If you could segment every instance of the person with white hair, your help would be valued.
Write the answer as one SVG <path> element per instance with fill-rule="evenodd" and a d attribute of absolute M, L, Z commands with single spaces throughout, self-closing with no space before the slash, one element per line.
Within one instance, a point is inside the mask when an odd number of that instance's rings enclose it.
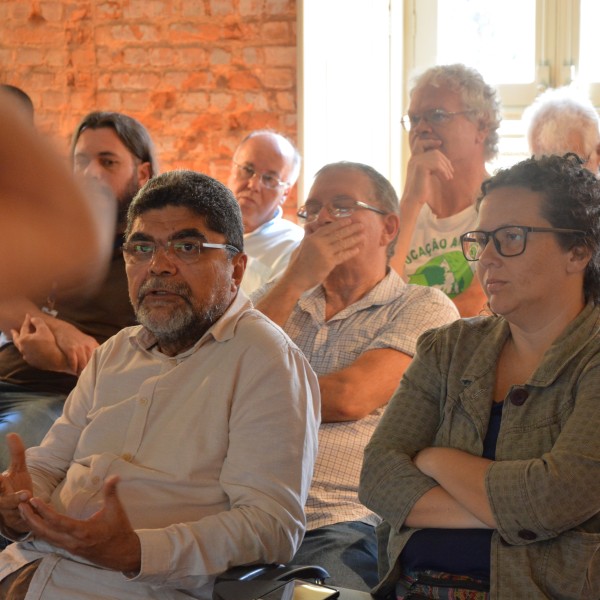
<path fill-rule="evenodd" d="M 600 163 L 600 120 L 597 112 L 590 100 L 570 85 L 561 88 L 549 89 L 538 96 L 532 105 L 527 108 L 523 116 L 527 128 L 526 133 L 530 151 L 536 157 L 555 154 L 562 155 L 572 151 L 584 160 L 586 168 L 597 175 Z"/>

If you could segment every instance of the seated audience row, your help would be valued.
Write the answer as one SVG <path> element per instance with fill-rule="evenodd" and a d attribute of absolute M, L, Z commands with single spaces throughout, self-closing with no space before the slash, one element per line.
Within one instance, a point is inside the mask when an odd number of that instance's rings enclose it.
<path fill-rule="evenodd" d="M 362 163 L 339 162 L 321 168 L 299 213 L 305 229 L 283 218 L 282 206 L 298 176 L 301 156 L 288 138 L 269 130 L 255 131 L 242 140 L 233 157 L 229 191 L 212 179 L 192 172 L 173 172 L 146 182 L 158 173 L 151 140 L 141 123 L 118 113 L 90 113 L 76 129 L 72 149 L 73 169 L 109 189 L 118 199 L 118 232 L 110 273 L 95 300 L 52 287 L 45 300 L 24 298 L 0 303 L 0 328 L 11 333 L 0 350 L 2 435 L 12 430 L 4 458 L 0 507 L 4 535 L 17 541 L 0 561 L 0 591 L 16 595 L 50 580 L 43 599 L 66 589 L 100 599 L 111 585 L 116 597 L 209 597 L 214 576 L 231 565 L 257 561 L 323 565 L 332 574 L 331 584 L 367 591 L 378 584 L 376 524 L 389 556 L 380 566 L 379 594 L 436 597 L 445 587 L 486 598 L 522 590 L 543 593 L 557 585 L 550 576 L 508 586 L 493 558 L 496 537 L 510 532 L 511 504 L 494 504 L 492 472 L 510 472 L 511 453 L 495 455 L 501 440 L 504 399 L 528 390 L 555 343 L 584 310 L 568 293 L 595 268 L 593 243 L 583 239 L 582 215 L 589 220 L 592 184 L 573 192 L 574 216 L 559 215 L 554 191 L 583 169 L 574 157 L 532 160 L 489 179 L 484 163 L 496 152 L 499 106 L 495 93 L 477 72 L 460 64 L 431 69 L 418 79 L 403 123 L 409 132 L 412 155 L 401 205 L 389 181 Z M 239 289 L 250 292 L 258 310 L 284 329 L 309 362 L 281 359 L 272 380 L 287 372 L 288 386 L 280 387 L 300 446 L 275 462 L 292 467 L 287 476 L 275 474 L 267 489 L 285 488 L 286 494 L 265 500 L 254 486 L 243 494 L 244 476 L 262 478 L 256 462 L 267 459 L 266 445 L 241 443 L 238 435 L 258 426 L 242 407 L 231 413 L 250 363 L 242 347 L 251 342 L 239 329 L 247 320 L 267 356 L 282 343 L 255 320 Z M 418 393 L 437 383 L 430 363 L 435 357 L 441 390 L 469 381 L 458 358 L 471 331 L 502 318 L 508 323 L 496 357 L 481 355 L 486 376 L 494 382 L 491 402 L 477 392 L 489 415 L 479 428 L 484 450 L 447 436 L 447 449 L 440 441 L 444 426 L 428 433 L 424 420 L 445 418 L 422 413 L 420 429 L 406 431 Z M 524 326 L 519 310 L 529 315 L 540 295 L 506 292 L 518 288 L 534 233 L 553 233 L 563 254 L 573 253 L 563 294 L 569 308 L 543 335 Z M 562 90 L 545 94 L 529 112 L 537 155 L 556 153 L 565 146 L 551 144 L 552 133 L 560 131 L 591 172 L 598 171 L 598 120 Z M 201 420 L 188 417 L 203 406 L 211 417 L 203 419 L 208 437 L 183 461 L 153 438 L 154 431 L 169 439 L 190 427 L 201 432 Z M 205 345 L 215 354 L 234 338 L 233 378 L 206 364 Z M 181 558 L 180 572 L 172 577 L 159 557 L 167 546 Z M 462 315 L 478 314 L 486 307 L 496 316 L 438 330 Z M 526 446 L 534 461 L 561 441 L 560 430 L 548 443 Z M 266 376 L 262 376 L 255 412 L 277 420 L 264 401 Z M 146 502 L 132 499 L 139 488 L 131 477 L 153 482 Z M 554 281 L 539 267 L 531 279 L 542 291 Z M 449 334 L 456 346 L 448 350 L 456 375 L 440 363 Z M 397 244 L 402 272 L 416 285 L 406 284 L 390 265 Z M 164 513 L 132 514 L 153 500 L 167 507 Z M 112 573 L 103 584 L 87 589 L 98 567 Z M 363 506 L 357 494 L 363 452 L 371 437 L 363 469 Z M 210 532 L 218 540 L 209 556 L 199 536 Z M 259 536 L 246 555 L 246 520 Z M 526 543 L 555 537 L 530 527 Z M 517 264 L 512 278 L 498 279 L 505 262 Z M 202 492 L 192 506 L 192 481 L 201 482 Z M 50 565 L 49 556 L 67 551 L 64 561 Z M 159 466 L 175 478 L 168 481 L 153 473 Z M 266 544 L 276 530 L 287 542 Z M 420 359 L 402 378 L 418 346 Z M 431 483 L 417 490 L 415 472 Z M 248 500 L 259 512 L 238 513 Z M 474 201 L 481 186 L 484 191 L 479 212 Z M 250 397 L 258 391 L 258 381 L 245 387 Z M 431 369 L 426 386 L 417 370 Z M 173 412 L 158 408 L 170 396 Z M 221 398 L 221 413 L 206 394 Z M 505 250 L 518 236 L 520 251 Z M 416 437 L 432 446 L 413 449 Z M 244 548 L 230 547 L 238 534 Z M 196 370 L 181 379 L 186 364 Z M 39 449 L 35 447 L 59 415 Z M 132 305 L 140 326 L 133 329 Z M 378 428 L 386 404 L 395 398 Z M 175 488 L 183 500 L 176 510 Z M 551 488 L 540 476 L 534 483 Z M 468 395 L 457 393 L 458 406 Z M 496 248 L 490 260 L 484 249 Z"/>

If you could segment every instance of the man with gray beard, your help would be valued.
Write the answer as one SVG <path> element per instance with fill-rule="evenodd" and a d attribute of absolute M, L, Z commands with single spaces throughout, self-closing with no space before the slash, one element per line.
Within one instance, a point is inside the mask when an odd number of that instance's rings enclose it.
<path fill-rule="evenodd" d="M 305 526 L 303 509 L 311 479 L 317 444 L 320 404 L 318 380 L 304 356 L 282 331 L 255 309 L 239 290 L 246 263 L 240 209 L 231 191 L 217 181 L 193 171 L 174 171 L 151 179 L 130 204 L 123 248 L 130 299 L 140 325 L 124 329 L 95 350 L 62 412 L 40 446 L 26 451 L 18 434 L 7 435 L 12 464 L 0 478 L 0 532 L 16 541 L 0 553 L 0 597 L 49 599 L 82 597 L 99 600 L 107 597 L 126 600 L 211 598 L 214 576 L 235 564 L 288 562 L 299 546 Z"/>

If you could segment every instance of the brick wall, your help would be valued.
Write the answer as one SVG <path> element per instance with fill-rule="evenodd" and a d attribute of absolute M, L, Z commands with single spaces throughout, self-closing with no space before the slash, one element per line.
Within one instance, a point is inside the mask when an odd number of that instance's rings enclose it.
<path fill-rule="evenodd" d="M 240 139 L 251 129 L 268 127 L 281 131 L 296 140 L 297 115 L 296 96 L 296 0 L 0 0 L 0 81 L 21 87 L 32 97 L 36 110 L 36 122 L 39 128 L 57 138 L 61 149 L 66 152 L 71 132 L 82 117 L 91 110 L 115 110 L 136 117 L 149 129 L 158 149 L 162 170 L 182 167 L 199 170 L 226 181 L 232 153 Z"/>

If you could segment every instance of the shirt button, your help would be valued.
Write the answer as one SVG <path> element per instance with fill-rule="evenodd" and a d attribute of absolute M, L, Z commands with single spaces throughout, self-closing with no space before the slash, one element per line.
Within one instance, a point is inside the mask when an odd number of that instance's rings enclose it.
<path fill-rule="evenodd" d="M 131 454 L 129 453 L 124 453 L 121 458 L 125 461 L 128 462 L 130 462 L 132 459 L 133 458 Z"/>
<path fill-rule="evenodd" d="M 148 402 L 148 399 L 146 397 L 142 397 L 139 399 L 139 403 L 143 406 L 146 406 Z"/>
<path fill-rule="evenodd" d="M 523 529 L 518 532 L 518 536 L 523 539 L 532 541 L 536 539 L 537 539 L 537 534 L 534 532 L 529 530 Z"/>
<path fill-rule="evenodd" d="M 101 482 L 100 477 L 96 476 L 93 476 L 91 480 L 94 485 L 97 485 Z"/>
<path fill-rule="evenodd" d="M 527 390 L 523 388 L 516 388 L 510 392 L 509 398 L 512 404 L 516 406 L 522 406 L 528 398 L 529 394 Z"/>

